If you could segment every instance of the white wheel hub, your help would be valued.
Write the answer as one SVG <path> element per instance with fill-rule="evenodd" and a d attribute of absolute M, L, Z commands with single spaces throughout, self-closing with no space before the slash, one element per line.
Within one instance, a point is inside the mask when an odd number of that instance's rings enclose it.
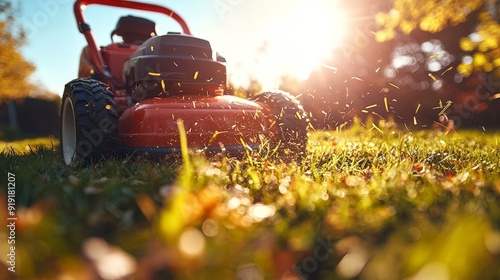
<path fill-rule="evenodd" d="M 77 142 L 76 139 L 76 127 L 74 107 L 71 98 L 67 97 L 64 102 L 63 107 L 62 114 L 61 119 L 62 117 L 61 129 L 62 153 L 65 164 L 70 165 L 73 161 L 75 155 Z"/>

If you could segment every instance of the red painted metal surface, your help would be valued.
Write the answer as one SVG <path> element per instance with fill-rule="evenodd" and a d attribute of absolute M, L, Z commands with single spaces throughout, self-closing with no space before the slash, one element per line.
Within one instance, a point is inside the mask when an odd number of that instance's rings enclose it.
<path fill-rule="evenodd" d="M 122 73 L 124 64 L 129 58 L 131 54 L 139 48 L 139 45 L 128 44 L 118 43 L 114 43 L 102 48 L 102 54 L 104 61 L 108 66 L 110 70 L 112 75 L 117 82 L 121 84 L 123 81 Z"/>
<path fill-rule="evenodd" d="M 120 138 L 121 147 L 175 148 L 180 146 L 177 121 L 182 119 L 186 131 L 189 148 L 204 148 L 214 146 L 232 146 L 245 144 L 250 145 L 261 144 L 261 138 L 270 139 L 277 142 L 276 129 L 273 125 L 275 120 L 266 116 L 261 106 L 256 103 L 232 96 L 197 97 L 187 95 L 162 98 L 147 99 L 126 110 L 122 115 L 119 122 Z"/>

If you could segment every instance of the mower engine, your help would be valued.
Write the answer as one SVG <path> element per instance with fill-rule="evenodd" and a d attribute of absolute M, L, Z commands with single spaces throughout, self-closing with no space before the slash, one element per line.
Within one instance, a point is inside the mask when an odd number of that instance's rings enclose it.
<path fill-rule="evenodd" d="M 134 101 L 139 101 L 151 97 L 166 96 L 174 94 L 196 94 L 208 96 L 224 95 L 226 84 L 226 72 L 225 59 L 213 51 L 208 41 L 179 33 L 170 33 L 166 35 L 153 37 L 142 44 L 130 57 L 124 66 L 123 75 L 127 84 L 132 91 L 131 95 Z"/>

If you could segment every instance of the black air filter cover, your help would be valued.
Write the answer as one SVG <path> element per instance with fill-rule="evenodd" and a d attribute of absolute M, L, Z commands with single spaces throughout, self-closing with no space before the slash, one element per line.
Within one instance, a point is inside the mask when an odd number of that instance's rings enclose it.
<path fill-rule="evenodd" d="M 188 83 L 218 85 L 226 83 L 226 66 L 217 60 L 215 53 L 212 49 L 208 41 L 188 35 L 172 34 L 153 37 L 144 42 L 137 51 L 134 52 L 126 63 L 124 69 L 124 75 L 128 82 L 136 83 L 153 79 L 157 79 L 162 80 L 166 83 Z"/>

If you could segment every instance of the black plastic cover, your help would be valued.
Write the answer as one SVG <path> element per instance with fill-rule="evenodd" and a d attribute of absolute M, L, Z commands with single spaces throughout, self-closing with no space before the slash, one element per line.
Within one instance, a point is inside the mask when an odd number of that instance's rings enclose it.
<path fill-rule="evenodd" d="M 216 84 L 214 85 L 226 84 L 226 67 L 224 63 L 217 60 L 217 54 L 213 51 L 209 42 L 205 40 L 191 36 L 176 34 L 169 34 L 150 38 L 140 46 L 138 50 L 134 52 L 126 63 L 124 69 L 124 75 L 129 84 L 135 84 L 144 81 L 161 80 L 165 83 Z"/>

